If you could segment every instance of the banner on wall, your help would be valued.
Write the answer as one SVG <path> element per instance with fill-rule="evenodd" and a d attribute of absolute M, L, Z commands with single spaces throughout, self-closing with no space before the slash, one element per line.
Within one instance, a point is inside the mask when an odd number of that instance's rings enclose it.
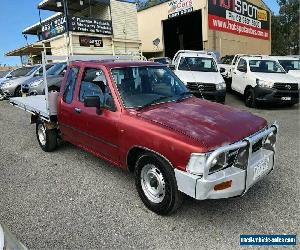
<path fill-rule="evenodd" d="M 235 34 L 245 36 L 252 37 L 260 39 L 269 40 L 270 38 L 270 12 L 244 0 L 208 0 L 208 17 L 209 29 L 221 31 Z"/>
<path fill-rule="evenodd" d="M 193 11 L 193 0 L 170 0 L 172 1 L 168 2 L 168 18 L 176 17 L 182 15 L 189 13 Z"/>

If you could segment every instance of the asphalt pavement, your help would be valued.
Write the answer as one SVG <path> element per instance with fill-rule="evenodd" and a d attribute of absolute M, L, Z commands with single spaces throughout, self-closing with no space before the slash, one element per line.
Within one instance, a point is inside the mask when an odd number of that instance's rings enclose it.
<path fill-rule="evenodd" d="M 239 246 L 239 234 L 297 234 L 300 238 L 300 213 L 299 178 L 300 174 L 299 161 L 299 143 L 300 139 L 299 106 L 252 109 L 246 108 L 240 97 L 228 93 L 226 104 L 249 111 L 265 118 L 270 122 L 277 120 L 280 126 L 277 148 L 277 159 L 275 171 L 254 186 L 242 197 L 219 200 L 196 201 L 190 198 L 186 199 L 182 207 L 173 215 L 166 217 L 159 216 L 146 209 L 136 193 L 133 174 L 111 166 L 106 162 L 67 143 L 62 143 L 54 153 L 46 153 L 41 150 L 35 136 L 35 126 L 30 124 L 30 115 L 25 112 L 10 105 L 5 101 L 0 102 L 0 222 L 5 224 L 29 249 L 132 249 L 247 249 Z"/>

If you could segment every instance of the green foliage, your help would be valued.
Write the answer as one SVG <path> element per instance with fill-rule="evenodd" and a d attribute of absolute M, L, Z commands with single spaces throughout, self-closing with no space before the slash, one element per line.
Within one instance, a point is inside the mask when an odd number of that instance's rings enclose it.
<path fill-rule="evenodd" d="M 272 14 L 272 54 L 282 55 L 295 54 L 300 54 L 299 49 L 300 49 L 299 40 L 299 21 L 300 23 L 299 14 L 299 0 L 277 0 L 280 7 L 279 14 L 277 15 Z"/>

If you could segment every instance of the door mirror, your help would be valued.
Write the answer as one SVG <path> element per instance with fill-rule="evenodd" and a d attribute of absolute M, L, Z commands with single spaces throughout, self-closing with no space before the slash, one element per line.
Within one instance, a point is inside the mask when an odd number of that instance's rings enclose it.
<path fill-rule="evenodd" d="M 237 67 L 237 70 L 241 72 L 247 72 L 247 66 L 245 65 L 241 65 Z"/>
<path fill-rule="evenodd" d="M 222 68 L 220 68 L 220 73 L 224 73 L 225 72 L 225 68 L 220 67 Z"/>
<path fill-rule="evenodd" d="M 169 67 L 171 70 L 175 70 L 175 65 L 173 64 L 169 64 Z"/>
<path fill-rule="evenodd" d="M 99 116 L 101 113 L 101 106 L 100 97 L 98 96 L 86 96 L 84 99 L 84 106 L 87 107 L 94 107 L 96 108 L 96 112 Z"/>

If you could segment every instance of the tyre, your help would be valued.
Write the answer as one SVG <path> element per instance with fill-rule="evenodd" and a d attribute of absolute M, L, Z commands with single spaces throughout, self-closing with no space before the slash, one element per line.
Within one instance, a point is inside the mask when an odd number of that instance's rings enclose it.
<path fill-rule="evenodd" d="M 22 96 L 21 87 L 22 86 L 18 86 L 15 90 L 14 95 L 14 97 L 21 97 Z"/>
<path fill-rule="evenodd" d="M 147 208 L 156 213 L 160 215 L 166 215 L 170 214 L 175 211 L 182 203 L 183 199 L 183 195 L 178 189 L 174 171 L 170 164 L 160 157 L 154 154 L 150 153 L 144 153 L 138 160 L 136 164 L 135 171 L 135 182 L 138 193 L 141 199 Z"/>
<path fill-rule="evenodd" d="M 47 130 L 43 122 L 39 120 L 36 124 L 36 134 L 39 144 L 43 151 L 48 152 L 54 151 L 57 147 L 57 140 L 58 136 L 57 131 L 56 129 Z"/>
<path fill-rule="evenodd" d="M 245 100 L 245 104 L 247 107 L 254 108 L 257 106 L 256 98 L 255 93 L 253 89 L 254 88 L 250 88 L 245 91 L 245 97 L 244 95 Z"/>

